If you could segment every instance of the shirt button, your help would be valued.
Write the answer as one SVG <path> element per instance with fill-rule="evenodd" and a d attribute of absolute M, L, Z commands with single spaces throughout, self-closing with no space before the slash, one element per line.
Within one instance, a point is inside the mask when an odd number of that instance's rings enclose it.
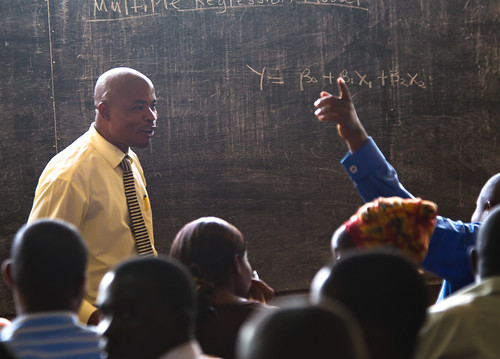
<path fill-rule="evenodd" d="M 355 174 L 358 170 L 357 166 L 356 165 L 352 165 L 349 167 L 349 171 L 351 174 Z"/>

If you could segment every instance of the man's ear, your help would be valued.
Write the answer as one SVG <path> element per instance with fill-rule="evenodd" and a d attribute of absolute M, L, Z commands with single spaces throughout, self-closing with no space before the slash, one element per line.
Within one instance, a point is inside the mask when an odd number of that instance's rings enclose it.
<path fill-rule="evenodd" d="M 103 101 L 99 103 L 96 109 L 102 119 L 109 120 L 110 118 L 110 109 L 109 104 Z"/>
<path fill-rule="evenodd" d="M 3 261 L 1 268 L 2 276 L 5 282 L 8 286 L 9 288 L 13 288 L 15 284 L 15 283 L 12 276 L 12 261 L 9 259 L 7 259 Z"/>
<path fill-rule="evenodd" d="M 472 270 L 474 274 L 478 274 L 478 255 L 476 247 L 472 246 L 471 246 L 468 251 L 469 251 L 469 262 L 471 266 Z"/>

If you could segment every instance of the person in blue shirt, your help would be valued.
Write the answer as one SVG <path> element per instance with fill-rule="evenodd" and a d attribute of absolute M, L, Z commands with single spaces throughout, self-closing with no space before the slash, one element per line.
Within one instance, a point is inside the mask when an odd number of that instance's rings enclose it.
<path fill-rule="evenodd" d="M 320 98 L 314 102 L 316 109 L 315 114 L 319 121 L 336 123 L 339 134 L 345 141 L 349 149 L 349 153 L 343 158 L 341 162 L 354 183 L 363 200 L 367 202 L 379 197 L 389 197 L 396 196 L 404 198 L 415 198 L 412 194 L 403 187 L 398 178 L 396 171 L 387 161 L 373 140 L 367 133 L 357 115 L 348 89 L 343 79 L 339 78 L 337 81 L 340 93 L 339 97 L 322 91 Z M 468 251 L 475 241 L 475 237 L 481 223 L 488 215 L 493 207 L 500 202 L 500 172 L 490 178 L 483 187 L 478 197 L 475 210 L 469 223 L 438 216 L 434 232 L 431 238 L 427 255 L 421 266 L 425 269 L 444 279 L 442 287 L 438 297 L 438 301 L 475 280 L 469 262 Z"/>
<path fill-rule="evenodd" d="M 78 322 L 77 312 L 85 293 L 87 254 L 86 245 L 76 227 L 61 220 L 40 219 L 20 227 L 13 241 L 10 258 L 4 261 L 2 267 L 3 277 L 12 291 L 16 308 L 17 317 L 0 332 L 1 341 L 15 354 L 16 358 L 30 358 L 99 359 L 104 356 L 99 347 L 99 337 L 95 329 Z"/>

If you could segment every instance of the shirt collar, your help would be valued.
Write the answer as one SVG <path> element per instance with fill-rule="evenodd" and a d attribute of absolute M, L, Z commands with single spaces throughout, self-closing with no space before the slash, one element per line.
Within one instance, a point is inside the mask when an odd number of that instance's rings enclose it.
<path fill-rule="evenodd" d="M 89 129 L 90 137 L 90 142 L 94 147 L 104 158 L 109 164 L 113 168 L 117 167 L 123 159 L 126 154 L 130 157 L 130 160 L 133 162 L 132 150 L 129 148 L 127 154 L 123 153 L 120 149 L 108 141 L 95 129 L 95 122 L 91 124 Z"/>

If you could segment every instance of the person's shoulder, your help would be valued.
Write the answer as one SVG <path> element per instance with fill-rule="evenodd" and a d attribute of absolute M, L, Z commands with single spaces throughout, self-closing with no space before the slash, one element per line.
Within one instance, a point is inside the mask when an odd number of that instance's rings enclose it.
<path fill-rule="evenodd" d="M 479 297 L 467 287 L 465 291 L 461 291 L 457 292 L 440 302 L 429 307 L 428 312 L 428 319 L 429 323 L 448 322 L 453 322 L 468 319 L 466 318 L 476 316 L 476 307 L 475 303 Z"/>
<path fill-rule="evenodd" d="M 246 315 L 251 315 L 253 313 L 263 312 L 266 311 L 276 308 L 261 302 L 253 300 L 250 300 L 236 304 L 230 308 L 228 308 L 230 311 L 237 312 L 241 315 L 248 316 Z"/>
<path fill-rule="evenodd" d="M 258 301 L 250 300 L 249 301 L 245 303 L 248 307 L 253 309 L 254 310 L 268 310 L 275 309 L 275 307 L 269 305 Z"/>
<path fill-rule="evenodd" d="M 246 300 L 236 303 L 231 303 L 214 305 L 215 310 L 218 314 L 220 318 L 221 315 L 235 318 L 235 317 L 239 316 L 246 316 L 255 311 L 259 311 L 268 310 L 272 308 L 272 307 L 260 302 L 251 300 Z"/>
<path fill-rule="evenodd" d="M 81 336 L 91 338 L 89 339 L 94 339 L 99 340 L 100 336 L 100 335 L 97 330 L 96 326 L 85 325 L 81 324 L 77 324 L 75 327 L 76 330 Z"/>
<path fill-rule="evenodd" d="M 73 172 L 84 161 L 89 157 L 89 155 L 93 150 L 91 146 L 89 146 L 89 139 L 87 134 L 84 134 L 72 143 L 61 151 L 54 155 L 47 164 L 44 172 L 59 173 Z"/>
<path fill-rule="evenodd" d="M 482 280 L 478 283 L 471 284 L 463 288 L 449 296 L 442 301 L 429 307 L 428 313 L 435 316 L 442 315 L 437 313 L 456 313 L 459 315 L 466 315 L 466 313 L 472 312 L 475 308 L 484 306 L 484 300 L 497 300 L 497 298 L 500 305 L 500 298 L 498 298 L 498 294 L 500 291 L 500 276 L 494 276 Z"/>

